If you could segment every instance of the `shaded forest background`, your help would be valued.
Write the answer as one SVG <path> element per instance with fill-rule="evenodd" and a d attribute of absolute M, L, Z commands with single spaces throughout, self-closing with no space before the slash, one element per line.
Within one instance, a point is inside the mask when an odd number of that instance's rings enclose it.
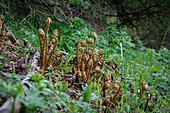
<path fill-rule="evenodd" d="M 0 10 L 2 14 L 7 14 L 7 20 L 10 20 L 11 16 L 20 21 L 18 25 L 22 23 L 23 21 L 27 20 L 32 21 L 37 29 L 41 26 L 44 26 L 41 24 L 48 16 L 55 19 L 59 28 L 62 24 L 62 23 L 71 24 L 69 20 L 75 17 L 78 17 L 83 19 L 94 26 L 96 30 L 101 31 L 102 35 L 106 29 L 109 24 L 114 24 L 119 30 L 123 27 L 127 27 L 127 32 L 132 38 L 135 43 L 135 39 L 139 37 L 146 47 L 150 47 L 159 50 L 161 46 L 165 46 L 166 48 L 170 49 L 169 25 L 170 25 L 169 17 L 170 11 L 170 0 L 56 0 L 40 0 L 0 0 Z"/>
<path fill-rule="evenodd" d="M 10 113 L 15 111 L 27 113 L 34 112 L 71 112 L 75 113 L 80 112 L 85 112 L 89 113 L 94 112 L 106 113 L 113 112 L 133 112 L 137 113 L 152 112 L 168 112 L 170 104 L 170 81 L 170 53 L 168 49 L 170 49 L 169 26 L 169 7 L 170 1 L 166 0 L 0 0 L 0 113 L 7 111 Z"/>

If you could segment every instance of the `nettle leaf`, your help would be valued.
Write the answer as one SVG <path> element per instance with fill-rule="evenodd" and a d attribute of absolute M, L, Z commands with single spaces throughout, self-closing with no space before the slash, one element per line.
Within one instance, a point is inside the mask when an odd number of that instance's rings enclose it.
<path fill-rule="evenodd" d="M 4 90 L 11 96 L 15 97 L 20 94 L 24 91 L 24 88 L 23 88 L 21 83 L 17 85 L 13 85 L 12 82 L 9 82 L 8 84 L 4 81 L 0 79 L 0 85 L 3 89 Z"/>
<path fill-rule="evenodd" d="M 83 113 L 89 113 L 93 110 L 92 109 L 88 103 L 84 103 L 83 109 Z"/>
<path fill-rule="evenodd" d="M 44 97 L 40 96 L 38 95 L 40 95 L 40 91 L 34 90 L 30 89 L 32 90 L 29 90 L 27 96 L 23 95 L 21 96 L 24 96 L 18 99 L 22 102 L 23 102 L 23 104 L 27 107 L 33 109 L 31 108 L 35 108 L 39 107 L 44 109 L 48 107 L 47 106 L 44 101 Z"/>
<path fill-rule="evenodd" d="M 58 95 L 58 97 L 59 97 L 61 101 L 69 102 L 69 97 L 70 99 L 69 95 L 64 92 L 60 92 Z"/>
<path fill-rule="evenodd" d="M 68 103 L 68 107 L 69 107 L 71 111 L 75 113 L 75 112 L 79 112 L 77 111 L 81 108 L 77 106 L 76 101 L 72 100 L 72 103 Z"/>
<path fill-rule="evenodd" d="M 51 89 L 45 88 L 42 90 L 42 94 L 47 95 L 51 95 L 53 92 Z"/>
<path fill-rule="evenodd" d="M 3 95 L 1 96 L 6 97 L 7 95 L 7 94 L 4 88 L 0 86 L 0 95 Z"/>

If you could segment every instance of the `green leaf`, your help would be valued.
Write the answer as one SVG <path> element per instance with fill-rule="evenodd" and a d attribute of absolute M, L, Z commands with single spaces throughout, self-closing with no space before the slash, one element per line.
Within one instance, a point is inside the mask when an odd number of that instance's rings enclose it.
<path fill-rule="evenodd" d="M 31 69 L 31 64 L 29 62 L 26 67 L 27 70 Z"/>
<path fill-rule="evenodd" d="M 0 2 L 0 7 L 5 9 L 8 8 L 6 5 L 7 4 L 1 3 Z"/>
<path fill-rule="evenodd" d="M 1 68 L 6 64 L 10 62 L 10 60 L 8 60 L 2 64 L 0 64 L 0 68 Z"/>
<path fill-rule="evenodd" d="M 67 82 L 69 81 L 65 82 L 62 86 L 62 91 L 63 91 L 69 86 L 71 85 Z"/>
<path fill-rule="evenodd" d="M 0 55 L 0 59 L 3 59 L 5 57 L 1 56 Z"/>
<path fill-rule="evenodd" d="M 15 66 L 13 64 L 13 73 L 15 73 Z"/>
<path fill-rule="evenodd" d="M 95 100 L 97 99 L 97 96 L 92 92 L 91 96 L 88 98 L 88 101 Z"/>
<path fill-rule="evenodd" d="M 3 48 L 2 56 L 5 56 L 5 51 L 8 46 L 5 46 L 4 50 Z"/>
<path fill-rule="evenodd" d="M 28 89 L 28 93 L 27 96 L 23 95 L 21 96 L 23 97 L 18 99 L 27 107 L 33 109 L 34 108 L 38 108 L 39 107 L 44 109 L 48 107 L 47 106 L 44 101 L 44 97 L 42 96 L 38 96 L 40 95 L 40 91 L 30 89 L 29 91 Z"/>
<path fill-rule="evenodd" d="M 37 82 L 42 81 L 40 80 L 44 80 L 45 77 L 38 73 L 33 73 L 33 72 L 29 74 L 33 75 L 30 77 L 30 80 Z"/>
<path fill-rule="evenodd" d="M 89 86 L 87 85 L 86 85 L 84 90 L 83 97 L 83 101 L 87 101 L 88 100 L 92 93 L 92 92 Z"/>
<path fill-rule="evenodd" d="M 3 95 L 1 96 L 6 97 L 7 95 L 7 94 L 4 88 L 2 87 L 0 87 L 0 95 Z"/>
<path fill-rule="evenodd" d="M 18 89 L 17 93 L 20 94 L 24 91 L 24 89 L 21 83 L 17 86 L 17 91 Z"/>
<path fill-rule="evenodd" d="M 84 103 L 83 109 L 83 113 L 89 113 L 93 110 L 92 109 L 88 103 Z"/>

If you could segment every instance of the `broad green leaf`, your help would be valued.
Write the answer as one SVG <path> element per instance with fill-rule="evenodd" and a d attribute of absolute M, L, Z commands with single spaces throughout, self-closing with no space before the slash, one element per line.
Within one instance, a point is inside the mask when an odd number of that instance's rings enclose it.
<path fill-rule="evenodd" d="M 83 101 L 87 101 L 90 96 L 91 96 L 92 92 L 89 86 L 87 85 L 86 85 L 84 90 L 83 97 Z"/>

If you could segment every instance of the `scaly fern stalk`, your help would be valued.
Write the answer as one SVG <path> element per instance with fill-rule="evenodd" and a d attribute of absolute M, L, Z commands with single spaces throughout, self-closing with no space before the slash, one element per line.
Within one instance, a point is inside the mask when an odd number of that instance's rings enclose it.
<path fill-rule="evenodd" d="M 87 80 L 87 78 L 85 70 L 85 63 L 87 59 L 86 54 L 84 54 L 83 53 L 82 58 L 81 70 L 82 72 L 82 79 L 85 84 Z"/>
<path fill-rule="evenodd" d="M 100 72 L 101 71 L 100 66 L 98 66 L 95 68 L 95 72 L 96 72 L 94 77 L 89 81 L 88 85 L 97 77 Z"/>
<path fill-rule="evenodd" d="M 45 57 L 45 62 L 48 62 L 49 51 L 48 48 L 48 33 L 49 27 L 52 22 L 50 18 L 48 17 L 46 20 L 46 26 L 45 39 L 45 54 L 46 52 Z"/>
<path fill-rule="evenodd" d="M 148 88 L 149 88 L 148 85 L 145 80 L 141 79 L 139 81 L 140 95 L 141 100 L 143 95 L 145 92 L 147 92 Z M 149 109 L 149 105 L 148 105 L 150 98 L 150 94 L 147 94 L 147 99 L 144 104 L 145 104 L 145 108 L 144 109 L 145 111 Z M 142 103 L 140 106 L 141 109 L 142 105 Z M 146 95 L 145 93 L 144 98 Z"/>
<path fill-rule="evenodd" d="M 103 97 L 106 99 L 103 104 L 106 105 L 104 106 L 110 105 L 110 101 L 109 103 L 110 99 L 109 92 L 108 92 L 110 88 L 111 84 L 110 79 L 110 75 L 111 74 L 108 73 L 104 74 L 104 80 L 103 93 Z"/>
<path fill-rule="evenodd" d="M 3 33 L 1 33 L 3 21 L 4 19 L 4 17 L 1 13 L 0 16 L 0 35 Z"/>
<path fill-rule="evenodd" d="M 83 49 L 83 47 L 87 46 L 86 45 L 86 41 L 82 39 L 82 40 L 79 41 L 77 45 L 77 56 L 76 54 L 77 60 L 77 70 L 80 70 L 81 60 Z"/>
<path fill-rule="evenodd" d="M 94 60 L 93 58 L 94 64 L 93 69 L 95 69 L 96 65 L 99 63 L 100 59 L 98 56 L 99 55 L 94 54 Z"/>
<path fill-rule="evenodd" d="M 91 58 L 87 63 L 87 68 L 86 72 L 87 78 L 87 82 L 89 79 L 89 77 L 93 67 L 93 60 Z"/>
<path fill-rule="evenodd" d="M 59 34 L 58 36 L 58 30 L 56 28 L 53 32 L 53 35 L 52 42 L 54 45 L 52 51 L 51 50 L 50 55 L 48 51 L 49 57 L 49 58 L 47 62 L 46 67 L 49 67 L 50 63 L 51 63 L 52 57 L 55 51 L 56 47 L 58 43 L 58 38 Z"/>
<path fill-rule="evenodd" d="M 94 64 L 94 68 L 97 66 L 102 57 L 103 57 L 104 53 L 103 49 L 98 50 L 97 52 L 100 57 L 98 58 L 97 59 Z M 94 56 L 94 58 L 95 58 L 95 57 Z"/>
<path fill-rule="evenodd" d="M 146 80 L 140 79 L 139 82 L 140 94 L 140 98 L 142 98 L 143 93 L 147 91 L 148 89 L 148 84 L 144 81 Z M 142 81 L 143 81 L 143 82 L 142 83 Z"/>
<path fill-rule="evenodd" d="M 92 58 L 93 54 L 93 48 L 90 47 L 88 50 L 88 52 L 87 56 L 88 60 Z"/>
<path fill-rule="evenodd" d="M 49 66 L 51 62 L 52 58 L 53 55 L 58 42 L 58 38 L 54 36 L 53 39 L 54 41 L 55 39 L 54 44 L 52 51 L 50 53 L 49 58 L 47 62 L 46 67 L 50 67 Z"/>
<path fill-rule="evenodd" d="M 40 43 L 41 55 L 40 54 L 41 64 L 41 69 L 44 71 L 49 67 L 51 62 L 52 62 L 52 58 L 58 43 L 58 38 L 59 34 L 57 29 L 56 28 L 53 32 L 53 36 L 52 41 L 49 41 L 48 43 L 48 31 L 49 27 L 52 22 L 50 18 L 48 17 L 46 20 L 46 32 L 44 33 L 45 32 L 41 29 L 38 30 L 38 34 Z M 59 52 L 60 56 L 60 61 L 62 57 L 62 52 Z M 53 64 L 58 64 L 59 60 L 55 63 Z M 52 47 L 52 49 L 50 52 L 50 48 Z M 53 43 L 53 48 L 52 46 Z"/>
<path fill-rule="evenodd" d="M 113 86 L 115 90 L 113 97 L 112 95 L 110 99 L 111 101 L 111 102 L 115 103 L 116 99 L 117 96 L 119 96 L 119 98 L 117 98 L 117 101 L 120 101 L 122 94 L 120 93 L 121 87 L 121 85 L 119 81 L 115 81 L 113 84 Z"/>
<path fill-rule="evenodd" d="M 109 73 L 106 73 L 104 76 L 104 80 L 103 93 L 103 97 L 106 99 L 103 104 L 106 106 L 110 105 L 110 102 L 109 101 L 113 102 L 115 105 L 116 100 L 119 101 L 120 101 L 122 94 L 120 93 L 121 87 L 121 85 L 119 81 L 114 81 L 112 86 L 112 83 L 110 82 L 111 76 Z M 114 95 L 110 97 L 109 93 L 111 88 L 115 89 Z M 118 97 L 117 99 L 115 98 Z M 114 107 L 113 105 L 112 107 Z"/>
<path fill-rule="evenodd" d="M 118 74 L 118 69 L 116 67 L 115 72 L 116 74 L 112 82 L 113 87 L 114 85 L 114 83 L 116 78 Z M 110 87 L 109 91 L 113 88 L 111 87 Z"/>
<path fill-rule="evenodd" d="M 44 40 L 43 42 L 45 35 L 45 34 L 43 30 L 41 28 L 40 30 L 39 28 L 38 33 L 40 44 L 40 48 L 41 52 L 40 56 L 41 62 L 41 69 L 42 69 L 46 68 L 44 66 L 45 60 L 44 62 L 45 58 L 45 53 L 44 49 L 45 51 L 44 46 Z"/>
<path fill-rule="evenodd" d="M 96 44 L 97 35 L 94 31 L 93 35 L 94 37 L 94 42 L 93 49 L 93 53 L 91 58 L 93 58 L 95 46 Z"/>
<path fill-rule="evenodd" d="M 55 66 L 61 61 L 63 54 L 61 51 L 57 51 L 56 53 L 56 57 L 61 57 L 57 60 L 58 61 L 54 63 Z"/>
<path fill-rule="evenodd" d="M 86 54 L 88 54 L 88 45 L 90 49 L 91 48 L 91 44 L 93 44 L 93 40 L 91 38 L 87 38 L 86 41 L 87 45 L 86 46 Z"/>
<path fill-rule="evenodd" d="M 48 53 L 52 45 L 52 41 L 49 41 L 48 46 Z"/>
<path fill-rule="evenodd" d="M 0 37 L 2 40 L 2 44 L 3 42 L 5 46 L 7 43 L 8 46 L 11 45 L 14 47 L 16 46 L 13 46 L 11 41 L 10 40 L 11 36 L 12 36 L 11 32 L 2 31 L 3 25 L 3 21 L 5 18 L 1 13 L 0 16 Z"/>
<path fill-rule="evenodd" d="M 104 52 L 102 49 L 98 51 L 97 50 L 98 56 L 94 54 L 96 52 L 94 52 L 97 36 L 95 32 L 93 33 L 94 41 L 90 38 L 87 38 L 86 41 L 84 40 L 83 39 L 78 42 L 77 47 L 77 52 L 76 56 L 77 64 L 77 71 L 81 71 L 82 77 L 83 78 L 80 78 L 84 84 L 88 82 L 89 83 L 91 82 L 89 82 L 91 71 L 97 67 L 99 63 L 103 56 Z M 87 52 L 83 53 L 84 51 L 84 47 L 86 47 L 86 51 Z M 87 56 L 86 57 L 84 60 L 83 56 Z M 93 43 L 93 47 L 91 47 L 92 45 Z M 102 64 L 101 62 L 100 64 Z M 99 56 L 101 57 L 98 57 Z M 94 78 L 95 80 L 95 77 Z"/>
<path fill-rule="evenodd" d="M 78 83 L 78 88 L 82 89 L 81 84 L 82 78 L 82 74 L 80 70 L 78 70 L 76 74 L 76 77 L 75 82 Z"/>

